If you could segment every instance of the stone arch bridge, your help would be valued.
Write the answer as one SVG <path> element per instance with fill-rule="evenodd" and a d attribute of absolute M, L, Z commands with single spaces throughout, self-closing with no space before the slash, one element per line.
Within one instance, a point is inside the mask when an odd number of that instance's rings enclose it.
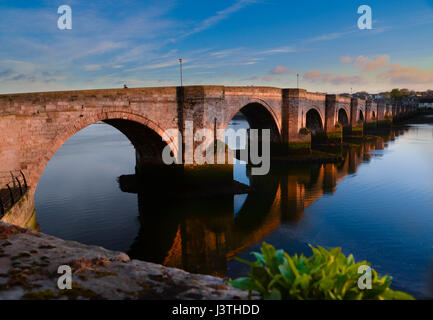
<path fill-rule="evenodd" d="M 205 128 L 214 130 L 226 128 L 235 115 L 240 111 L 246 116 L 251 128 L 271 129 L 271 141 L 288 147 L 307 141 L 311 137 L 300 134 L 300 128 L 307 127 L 314 133 L 334 133 L 337 129 L 336 125 L 340 120 L 346 126 L 356 126 L 363 119 L 367 121 L 385 120 L 385 116 L 407 111 L 356 99 L 310 92 L 303 89 L 284 89 L 268 87 L 189 86 L 181 87 L 137 88 L 33 93 L 0 95 L 0 171 L 21 170 L 25 173 L 29 186 L 35 188 L 44 169 L 51 158 L 67 139 L 85 127 L 99 121 L 103 121 L 117 128 L 129 138 L 136 150 L 137 166 L 161 163 L 162 150 L 166 143 L 160 138 L 166 129 L 177 129 L 183 132 L 185 121 L 193 121 L 195 130 Z M 173 145 L 173 150 L 180 146 Z"/>

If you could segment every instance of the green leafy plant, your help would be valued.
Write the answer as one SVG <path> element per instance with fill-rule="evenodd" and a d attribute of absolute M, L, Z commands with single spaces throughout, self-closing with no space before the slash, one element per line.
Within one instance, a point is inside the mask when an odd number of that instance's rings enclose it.
<path fill-rule="evenodd" d="M 240 278 L 227 282 L 234 287 L 243 290 L 248 290 L 251 298 L 252 292 L 258 292 L 262 299 L 277 300 L 291 300 L 295 299 L 304 300 L 318 299 L 323 300 L 413 300 L 412 296 L 403 292 L 390 290 L 391 276 L 379 276 L 375 270 L 371 269 L 371 289 L 360 290 L 358 286 L 358 281 L 362 275 L 358 273 L 359 267 L 370 264 L 365 261 L 356 263 L 352 255 L 346 256 L 341 252 L 341 248 L 333 248 L 328 250 L 320 246 L 316 247 L 310 246 L 313 252 L 312 256 L 308 258 L 302 254 L 291 256 L 282 250 L 276 250 L 271 244 L 263 243 L 261 253 L 253 252 L 256 261 L 252 262 L 237 258 L 237 260 L 250 266 L 248 277 Z"/>

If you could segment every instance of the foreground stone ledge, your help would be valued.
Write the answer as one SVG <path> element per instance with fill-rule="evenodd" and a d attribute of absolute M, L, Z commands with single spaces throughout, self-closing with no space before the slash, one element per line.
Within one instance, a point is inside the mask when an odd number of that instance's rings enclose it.
<path fill-rule="evenodd" d="M 222 300 L 247 299 L 247 293 L 238 290 L 224 284 L 222 279 L 210 276 L 191 274 L 182 270 L 170 268 L 155 264 L 131 259 L 125 253 L 106 250 L 101 247 L 85 245 L 77 242 L 67 241 L 51 236 L 0 222 L 0 300 L 31 299 L 159 299 L 199 299 Z M 58 290 L 57 281 L 60 275 L 57 271 L 60 265 L 69 265 L 72 269 L 72 278 L 73 284 L 71 290 Z"/>

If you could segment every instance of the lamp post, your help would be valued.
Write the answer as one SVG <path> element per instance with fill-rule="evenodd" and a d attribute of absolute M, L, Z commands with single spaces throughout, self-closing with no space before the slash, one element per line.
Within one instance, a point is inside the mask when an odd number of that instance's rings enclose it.
<path fill-rule="evenodd" d="M 297 89 L 299 89 L 299 74 L 297 74 Z"/>
<path fill-rule="evenodd" d="M 181 58 L 179 59 L 180 67 L 180 75 L 181 87 L 183 87 L 183 78 L 182 69 L 182 65 L 183 59 Z"/>

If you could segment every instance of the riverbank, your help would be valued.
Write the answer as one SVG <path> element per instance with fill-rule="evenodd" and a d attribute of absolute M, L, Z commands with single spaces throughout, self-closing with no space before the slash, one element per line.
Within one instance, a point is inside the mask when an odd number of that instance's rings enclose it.
<path fill-rule="evenodd" d="M 111 300 L 136 299 L 160 299 L 226 300 L 247 299 L 247 293 L 241 291 L 224 284 L 222 279 L 211 276 L 192 274 L 179 269 L 165 267 L 161 265 L 135 260 L 131 260 L 127 254 L 108 250 L 101 247 L 85 245 L 77 242 L 67 241 L 41 233 L 0 222 L 0 300 L 9 300 L 28 299 L 32 300 L 49 299 L 107 299 Z M 69 265 L 72 270 L 72 290 L 60 290 L 57 286 L 57 281 L 62 274 L 58 274 L 58 268 L 62 265 Z"/>

